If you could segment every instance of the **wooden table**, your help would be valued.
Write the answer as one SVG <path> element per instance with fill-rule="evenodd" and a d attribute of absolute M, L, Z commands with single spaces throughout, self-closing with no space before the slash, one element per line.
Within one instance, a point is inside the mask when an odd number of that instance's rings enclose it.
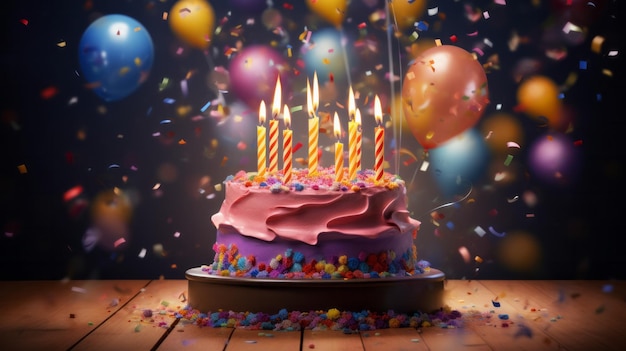
<path fill-rule="evenodd" d="M 185 307 L 187 280 L 83 280 L 77 281 L 0 281 L 0 350 L 223 350 L 228 351 L 251 350 L 470 350 L 624 350 L 626 346 L 626 281 L 572 281 L 446 280 L 445 285 L 445 303 L 462 313 L 464 324 L 459 328 L 443 328 L 435 326 L 418 329 L 410 328 L 383 329 L 357 333 L 311 330 L 262 332 L 237 328 L 208 328 L 180 322 L 169 311 Z M 143 315 L 145 310 L 160 311 L 148 318 Z"/>

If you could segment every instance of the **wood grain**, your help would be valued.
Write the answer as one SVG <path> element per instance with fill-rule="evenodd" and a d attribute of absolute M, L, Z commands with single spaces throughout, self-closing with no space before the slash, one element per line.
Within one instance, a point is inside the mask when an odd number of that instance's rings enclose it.
<path fill-rule="evenodd" d="M 186 282 L 181 280 L 156 280 L 151 282 L 145 288 L 104 323 L 77 344 L 72 350 L 106 351 L 111 350 L 150 350 L 158 343 L 161 337 L 174 320 L 165 313 L 161 315 L 161 311 L 176 310 L 185 306 L 180 300 L 186 289 Z M 144 312 L 149 309 L 152 313 L 152 317 L 145 317 Z"/>
<path fill-rule="evenodd" d="M 445 308 L 459 310 L 462 314 L 460 328 L 443 328 L 435 323 L 433 327 L 389 329 L 351 333 L 339 331 L 259 331 L 242 329 L 199 327 L 183 319 L 175 319 L 174 314 L 186 305 L 187 280 L 183 280 L 123 281 L 24 281 L 0 282 L 0 307 L 3 314 L 0 320 L 0 350 L 196 350 L 242 351 L 251 350 L 356 350 L 360 351 L 405 350 L 428 351 L 450 350 L 493 351 L 506 350 L 622 350 L 626 342 L 626 328 L 622 325 L 626 311 L 626 281 L 568 281 L 446 280 L 445 285 Z"/>
<path fill-rule="evenodd" d="M 0 348 L 15 350 L 66 350 L 79 340 L 102 324 L 144 287 L 148 284 L 149 280 L 100 281 L 88 280 L 86 281 L 30 281 L 0 282 L 0 310 L 2 314 L 0 321 Z"/>

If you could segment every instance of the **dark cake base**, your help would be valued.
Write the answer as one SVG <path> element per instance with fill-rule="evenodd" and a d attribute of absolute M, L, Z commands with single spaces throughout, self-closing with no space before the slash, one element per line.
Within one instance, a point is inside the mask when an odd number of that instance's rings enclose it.
<path fill-rule="evenodd" d="M 427 272 L 410 277 L 342 280 L 330 279 L 304 279 L 300 280 L 290 279 L 236 278 L 210 275 L 201 270 L 201 266 L 185 271 L 188 282 L 189 306 L 202 312 L 230 311 L 241 312 L 256 312 L 275 313 L 282 309 L 305 312 L 335 308 L 342 311 L 360 311 L 385 312 L 392 310 L 398 313 L 433 312 L 443 307 L 444 273 L 433 268 Z"/>

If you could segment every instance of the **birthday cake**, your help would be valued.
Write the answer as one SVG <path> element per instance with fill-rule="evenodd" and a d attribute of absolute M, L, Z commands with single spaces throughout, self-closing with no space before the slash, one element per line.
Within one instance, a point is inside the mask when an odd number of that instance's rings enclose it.
<path fill-rule="evenodd" d="M 340 279 L 400 277 L 413 276 L 429 268 L 427 262 L 418 260 L 414 241 L 421 222 L 410 217 L 404 181 L 395 175 L 384 173 L 382 180 L 375 181 L 375 173 L 371 170 L 359 171 L 355 180 L 337 182 L 334 169 L 320 167 L 314 176 L 305 169 L 293 169 L 291 182 L 283 185 L 281 172 L 262 177 L 242 171 L 224 180 L 225 198 L 218 213 L 212 215 L 212 221 L 217 229 L 213 263 L 201 266 L 203 271 L 211 275 L 252 278 L 291 279 Z"/>

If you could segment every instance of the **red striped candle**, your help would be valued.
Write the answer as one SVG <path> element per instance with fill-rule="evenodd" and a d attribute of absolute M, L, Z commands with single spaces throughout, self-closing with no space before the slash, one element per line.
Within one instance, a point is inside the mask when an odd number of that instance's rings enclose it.
<path fill-rule="evenodd" d="M 284 111 L 283 113 L 285 126 L 285 130 L 283 130 L 283 184 L 287 184 L 291 182 L 292 174 L 292 137 L 293 133 L 290 129 L 291 117 L 287 105 L 284 105 Z"/>
<path fill-rule="evenodd" d="M 275 91 L 273 103 L 272 110 L 273 119 L 269 122 L 270 126 L 269 145 L 270 150 L 269 165 L 269 172 L 273 173 L 277 172 L 278 168 L 278 121 L 277 119 L 280 112 L 281 98 L 281 91 L 280 76 L 278 76 Z"/>
<path fill-rule="evenodd" d="M 377 94 L 375 97 L 375 118 L 378 125 L 375 129 L 375 180 L 380 182 L 383 178 L 384 156 L 384 129 L 382 125 L 382 110 L 379 98 Z"/>

